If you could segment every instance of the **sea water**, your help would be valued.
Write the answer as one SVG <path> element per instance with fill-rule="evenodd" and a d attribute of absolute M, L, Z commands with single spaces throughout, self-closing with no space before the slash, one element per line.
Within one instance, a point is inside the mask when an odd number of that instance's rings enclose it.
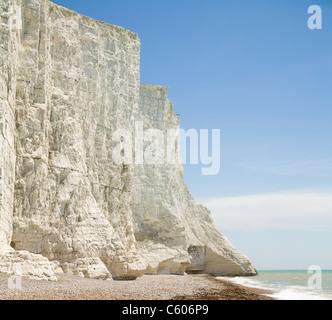
<path fill-rule="evenodd" d="M 321 288 L 312 288 L 310 278 L 314 275 L 307 272 L 309 271 L 293 270 L 289 271 L 283 270 L 281 271 L 259 271 L 259 275 L 255 277 L 246 277 L 226 278 L 222 277 L 219 279 L 230 281 L 237 284 L 249 287 L 269 290 L 273 292 L 270 296 L 279 300 L 332 300 L 332 271 L 327 271 L 325 270 L 321 272 Z M 316 273 L 314 277 L 318 277 Z"/>

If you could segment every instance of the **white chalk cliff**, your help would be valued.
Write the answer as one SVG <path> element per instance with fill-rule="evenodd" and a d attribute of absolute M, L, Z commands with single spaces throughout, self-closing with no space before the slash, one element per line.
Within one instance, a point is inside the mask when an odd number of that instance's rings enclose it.
<path fill-rule="evenodd" d="M 179 129 L 180 121 L 167 97 L 167 87 L 140 85 L 140 42 L 137 35 L 123 28 L 94 20 L 57 5 L 47 0 L 1 0 L 0 9 L 0 272 L 15 274 L 41 279 L 55 280 L 57 272 L 66 272 L 90 278 L 112 279 L 133 279 L 144 274 L 199 272 L 220 275 L 255 275 L 256 271 L 248 259 L 228 242 L 215 227 L 209 211 L 195 202 L 184 183 L 182 164 L 114 164 L 112 153 L 117 144 L 111 137 L 114 132 L 121 128 L 132 131 L 134 137 L 140 124 L 144 130 L 152 128 L 165 132 L 169 129 Z"/>

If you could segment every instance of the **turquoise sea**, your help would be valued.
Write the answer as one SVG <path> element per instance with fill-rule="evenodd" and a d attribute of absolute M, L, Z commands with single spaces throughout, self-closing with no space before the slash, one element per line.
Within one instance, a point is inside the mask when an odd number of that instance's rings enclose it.
<path fill-rule="evenodd" d="M 279 300 L 332 300 L 332 271 L 328 270 L 321 271 L 321 278 L 317 283 L 317 277 L 319 277 L 319 273 L 308 273 L 308 271 L 296 270 L 276 270 L 274 271 L 259 271 L 259 275 L 256 277 L 221 278 L 221 279 L 231 281 L 238 284 L 249 287 L 271 290 L 273 293 L 271 296 Z M 321 282 L 321 288 L 313 288 L 318 285 L 318 287 Z"/>

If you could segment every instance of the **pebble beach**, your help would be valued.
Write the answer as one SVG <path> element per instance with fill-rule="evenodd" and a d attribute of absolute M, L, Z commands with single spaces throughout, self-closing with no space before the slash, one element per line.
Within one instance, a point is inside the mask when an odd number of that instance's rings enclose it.
<path fill-rule="evenodd" d="M 0 275 L 0 300 L 274 300 L 266 295 L 271 293 L 263 290 L 248 288 L 234 284 L 227 281 L 223 281 L 207 275 L 186 275 L 182 276 L 170 275 L 143 276 L 134 281 L 92 280 L 64 274 L 58 275 L 58 281 L 54 282 L 26 279 L 22 279 L 20 289 L 8 289 L 8 283 L 9 275 Z"/>

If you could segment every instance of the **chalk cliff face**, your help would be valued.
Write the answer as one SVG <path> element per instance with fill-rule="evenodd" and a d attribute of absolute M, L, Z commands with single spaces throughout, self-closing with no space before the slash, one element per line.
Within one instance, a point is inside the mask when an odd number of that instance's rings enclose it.
<path fill-rule="evenodd" d="M 177 164 L 115 163 L 114 152 L 119 144 L 114 138 L 114 132 L 123 128 L 135 138 L 140 130 L 158 129 L 166 134 L 169 129 L 179 129 L 179 117 L 173 113 L 171 102 L 167 100 L 167 88 L 140 84 L 140 42 L 137 35 L 122 28 L 93 20 L 45 0 L 3 0 L 0 4 L 0 237 L 0 272 L 17 273 L 42 279 L 54 279 L 55 272 L 67 272 L 91 278 L 114 279 L 135 278 L 143 274 L 202 272 L 214 274 L 253 275 L 257 273 L 248 259 L 234 248 L 215 228 L 208 210 L 196 204 L 183 182 L 183 167 Z M 179 152 L 176 142 L 175 153 Z"/>

